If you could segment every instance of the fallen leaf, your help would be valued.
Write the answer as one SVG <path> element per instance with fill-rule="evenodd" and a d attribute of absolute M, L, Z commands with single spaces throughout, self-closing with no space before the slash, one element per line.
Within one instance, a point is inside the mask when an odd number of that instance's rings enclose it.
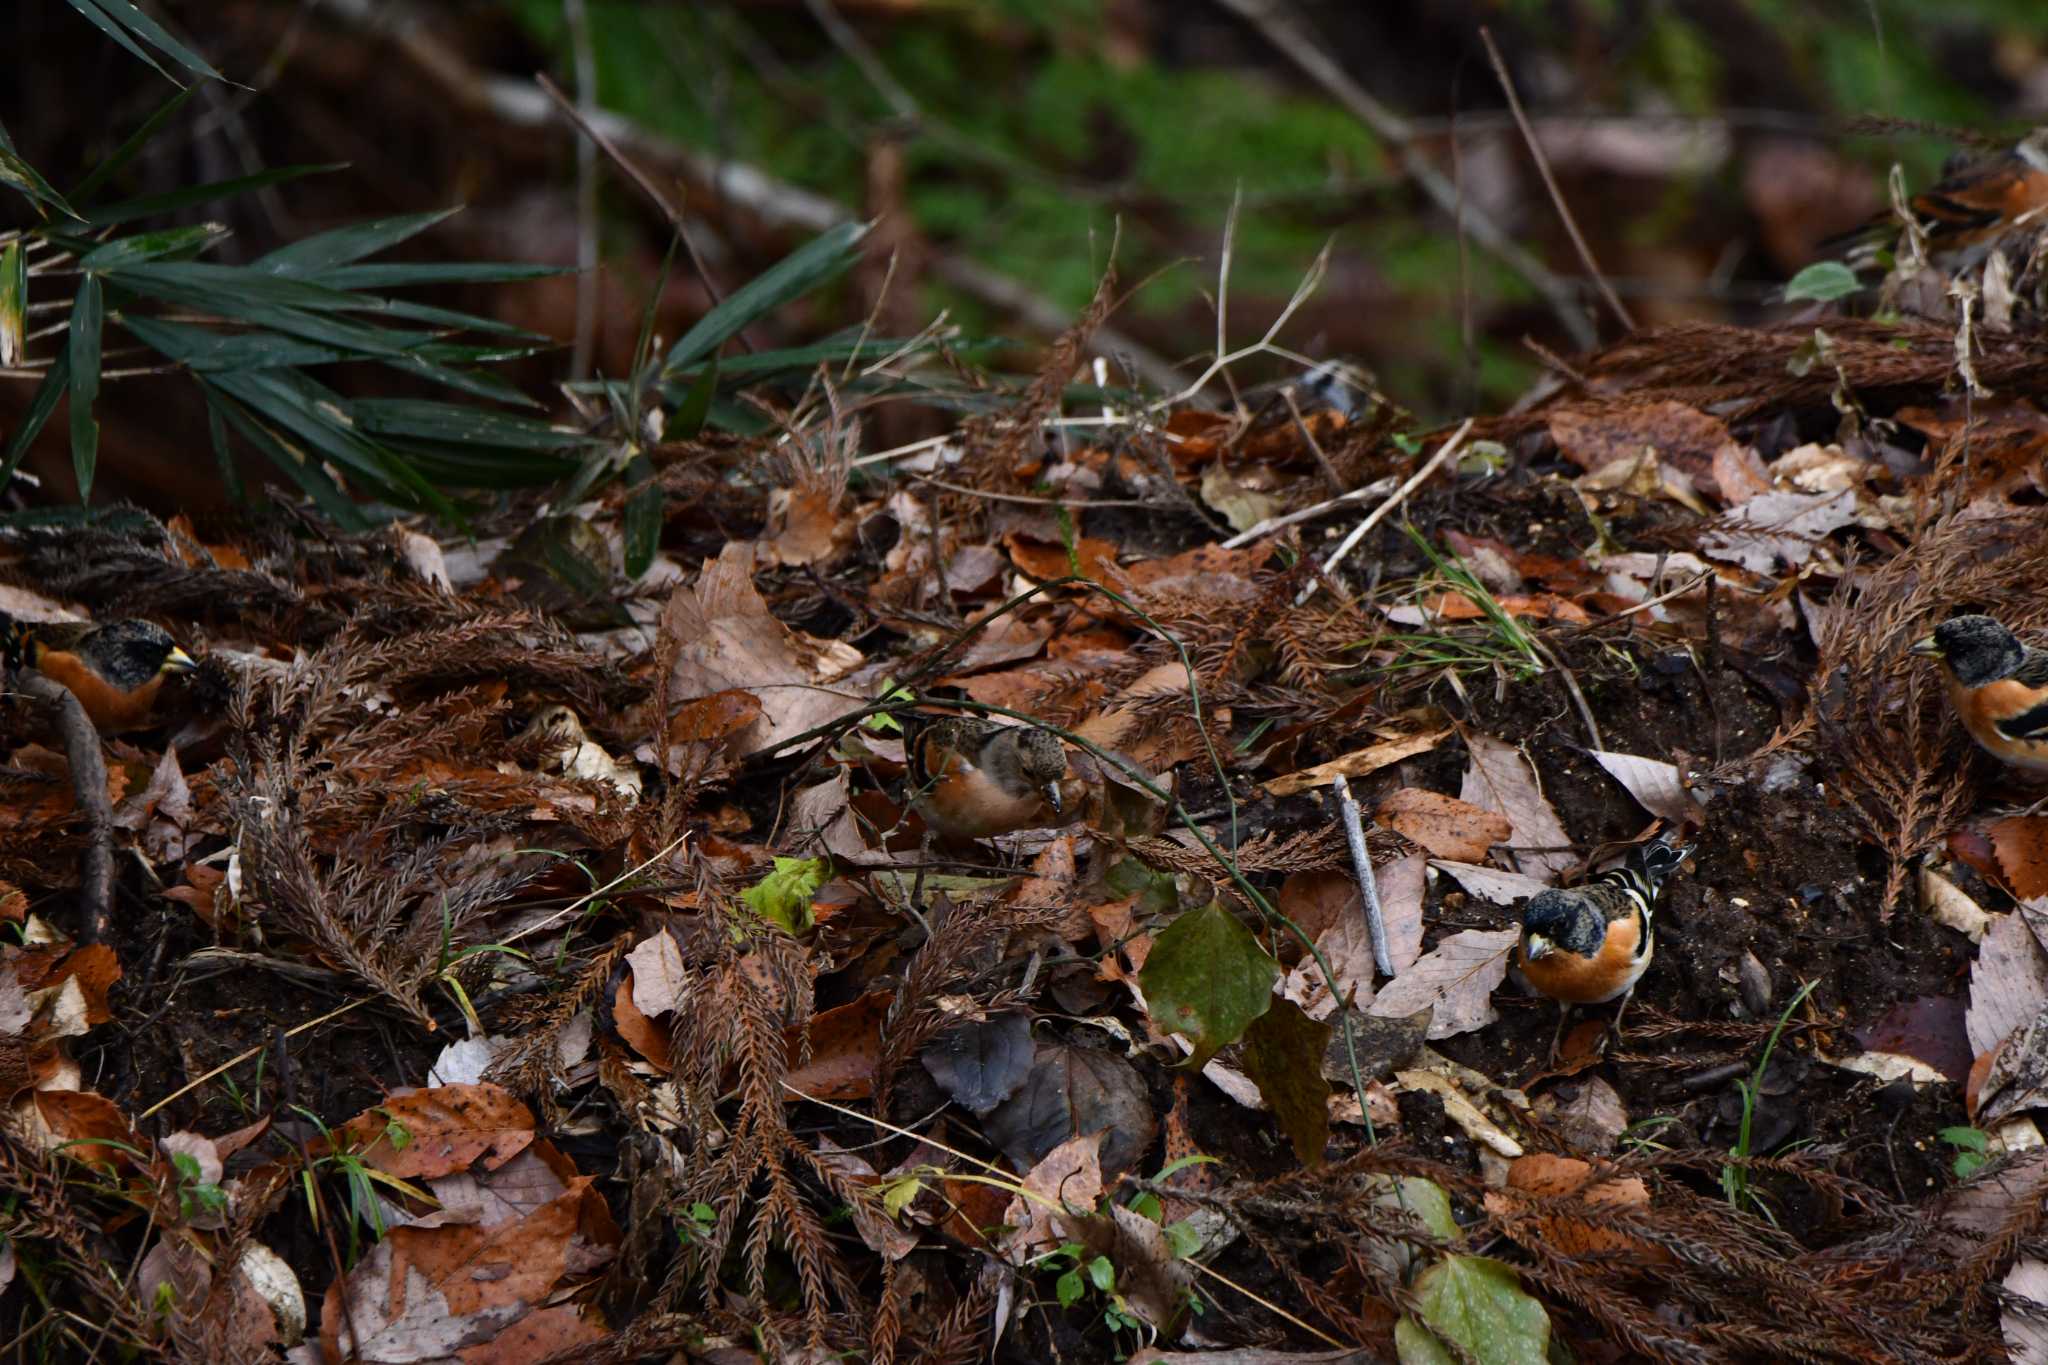
<path fill-rule="evenodd" d="M 880 1198 L 854 1198 L 849 1201 L 851 1219 L 864 1244 L 889 1261 L 900 1261 L 919 1246 L 919 1237 L 892 1218 Z M 850 1183 L 873 1190 L 881 1184 L 881 1178 L 870 1164 L 860 1156 L 841 1147 L 827 1136 L 821 1135 L 817 1138 L 816 1160 L 819 1165 L 835 1172 Z"/>
<path fill-rule="evenodd" d="M 1667 1250 L 1584 1218 L 1560 1212 L 1536 1210 L 1518 1194 L 1549 1198 L 1572 1197 L 1592 1208 L 1622 1211 L 1647 1208 L 1650 1202 L 1649 1189 L 1641 1177 L 1609 1174 L 1595 1181 L 1590 1162 L 1546 1153 L 1533 1153 L 1514 1160 L 1508 1167 L 1505 1189 L 1488 1192 L 1483 1200 L 1489 1212 L 1508 1220 L 1507 1235 L 1526 1246 L 1535 1240 L 1568 1256 L 1619 1254 L 1646 1264 L 1670 1263 L 1671 1255 Z"/>
<path fill-rule="evenodd" d="M 1003 1222 L 1014 1230 L 1004 1241 L 1004 1254 L 1015 1264 L 1021 1265 L 1040 1252 L 1054 1248 L 1062 1241 L 1055 1219 L 1068 1208 L 1085 1213 L 1094 1211 L 1105 1189 L 1099 1154 L 1104 1134 L 1095 1132 L 1070 1137 L 1040 1158 L 1019 1181 L 1023 1193 L 1013 1196 L 1004 1212 Z"/>
<path fill-rule="evenodd" d="M 1467 930 L 1448 936 L 1380 991 L 1367 1009 L 1372 1016 L 1399 1019 L 1426 1007 L 1433 1011 L 1427 1037 L 1433 1041 L 1482 1027 L 1497 1018 L 1489 998 L 1505 979 L 1511 952 L 1520 934 L 1513 928 L 1500 930 Z"/>
<path fill-rule="evenodd" d="M 402 1179 L 451 1174 L 481 1159 L 487 1168 L 500 1167 L 535 1140 L 533 1113 L 513 1094 L 492 1084 L 446 1086 L 393 1094 L 381 1104 L 353 1118 L 335 1131 L 335 1142 L 375 1168 Z"/>
<path fill-rule="evenodd" d="M 1524 1147 L 1497 1124 L 1451 1079 L 1437 1071 L 1425 1068 L 1399 1069 L 1394 1074 L 1394 1080 L 1402 1088 L 1434 1094 L 1442 1100 L 1445 1114 L 1469 1136 L 1503 1157 L 1514 1158 L 1523 1155 Z"/>
<path fill-rule="evenodd" d="M 813 484 L 801 484 L 797 487 L 772 489 L 769 493 L 767 527 L 760 546 L 763 562 L 785 565 L 806 565 L 831 558 L 842 528 L 833 489 Z"/>
<path fill-rule="evenodd" d="M 821 641 L 790 629 L 772 616 L 752 581 L 753 551 L 750 543 L 729 541 L 718 559 L 706 562 L 695 583 L 678 584 L 662 612 L 661 631 L 677 648 L 669 695 L 683 702 L 741 688 L 758 697 L 763 713 L 744 733 L 741 752 L 753 753 L 836 719 L 867 704 L 867 697 L 835 690 L 828 685 L 864 661 L 859 651 L 841 641 Z"/>
<path fill-rule="evenodd" d="M 919 1055 L 923 1066 L 947 1097 L 981 1117 L 1017 1091 L 1029 1074 L 1035 1051 L 1028 1014 L 1009 1010 L 986 1020 L 967 1020 L 944 1031 Z"/>
<path fill-rule="evenodd" d="M 1002 1150 L 1015 1171 L 1028 1171 L 1053 1148 L 1075 1136 L 1103 1133 L 1101 1165 L 1106 1177 L 1129 1170 L 1152 1148 L 1158 1122 L 1145 1081 L 1127 1060 L 1108 1051 L 1042 1042 L 1037 1048 L 1031 1074 L 1015 1094 L 992 1111 L 982 1123 L 984 1136 Z"/>
<path fill-rule="evenodd" d="M 672 934 L 663 929 L 651 935 L 627 953 L 626 960 L 632 974 L 632 998 L 634 1006 L 644 1015 L 654 1017 L 675 1010 L 689 998 L 691 982 L 680 948 Z"/>
<path fill-rule="evenodd" d="M 1534 877 L 1484 866 L 1432 859 L 1430 865 L 1450 875 L 1469 894 L 1498 905 L 1513 905 L 1549 888 L 1550 883 Z"/>
<path fill-rule="evenodd" d="M 1738 506 L 1763 493 L 1769 492 L 1773 486 L 1770 475 L 1754 447 L 1732 442 L 1715 449 L 1711 462 L 1710 473 L 1724 503 L 1730 506 Z"/>
<path fill-rule="evenodd" d="M 1622 785 L 1645 811 L 1675 824 L 1696 825 L 1703 822 L 1704 812 L 1684 786 L 1677 766 L 1668 762 L 1622 753 L 1594 750 L 1589 752 L 1614 779 Z"/>
<path fill-rule="evenodd" d="M 1716 452 L 1735 444 L 1724 422 L 1676 401 L 1664 400 L 1625 408 L 1607 407 L 1592 411 L 1563 408 L 1552 413 L 1547 428 L 1560 453 L 1587 471 L 1597 470 L 1621 460 L 1639 457 L 1646 448 L 1654 448 L 1660 460 L 1685 474 L 1694 484 L 1711 487 Z"/>
<path fill-rule="evenodd" d="M 835 1100 L 864 1099 L 873 1096 L 875 1072 L 881 1058 L 881 1029 L 894 995 L 887 991 L 873 991 L 852 1002 L 817 1014 L 809 1023 L 810 1060 L 800 1065 L 797 1061 L 805 1030 L 794 1028 L 785 1031 L 784 1040 L 791 1068 L 785 1078 L 787 1100 L 805 1097 Z"/>
<path fill-rule="evenodd" d="M 1328 1102 L 1332 1090 L 1320 1067 L 1332 1034 L 1330 1025 L 1313 1021 L 1290 1001 L 1279 1000 L 1247 1029 L 1242 1059 L 1245 1070 L 1288 1137 L 1299 1162 L 1310 1169 L 1321 1164 L 1330 1128 Z"/>
<path fill-rule="evenodd" d="M 1264 790 L 1274 797 L 1290 795 L 1313 788 L 1327 786 L 1338 776 L 1353 778 L 1368 774 L 1403 759 L 1433 750 L 1450 733 L 1448 729 L 1406 736 L 1352 751 L 1329 761 L 1275 778 L 1263 784 Z"/>
<path fill-rule="evenodd" d="M 1859 521 L 1857 494 L 1847 489 L 1835 492 L 1805 493 L 1778 491 L 1762 494 L 1728 511 L 1700 535 L 1700 551 L 1713 558 L 1731 562 L 1758 574 L 1770 574 L 1805 564 L 1828 534 Z"/>
<path fill-rule="evenodd" d="M 1974 1122 L 1986 1128 L 2008 1117 L 2024 1111 L 2048 1106 L 2048 1006 L 2045 1007 L 1997 1048 L 1977 1090 Z"/>
<path fill-rule="evenodd" d="M 2048 1262 L 2029 1257 L 2017 1260 L 2002 1282 L 2002 1287 L 2019 1302 L 2028 1306 L 2028 1311 L 2009 1306 L 2001 1315 L 2001 1331 L 2009 1349 L 2013 1365 L 2048 1365 Z"/>
<path fill-rule="evenodd" d="M 1468 1358 L 1494 1365 L 1540 1365 L 1549 1358 L 1550 1320 L 1543 1306 L 1522 1289 L 1515 1271 L 1503 1263 L 1486 1257 L 1458 1254 L 1434 1262 L 1417 1277 L 1412 1290 L 1420 1323 L 1429 1333 L 1460 1346 Z"/>
<path fill-rule="evenodd" d="M 1272 987 L 1281 969 L 1242 922 L 1215 900 L 1207 906 L 1181 914 L 1156 937 L 1140 976 L 1151 1020 L 1162 1031 L 1184 1035 L 1195 1045 L 1191 1065 L 1199 1070 L 1220 1048 L 1242 1037 L 1244 1030 L 1273 1004 Z"/>
<path fill-rule="evenodd" d="M 1071 553 L 1064 544 L 1050 543 L 1012 532 L 1003 538 L 1004 545 L 1018 569 L 1031 578 L 1046 581 L 1077 574 L 1106 585 L 1113 582 L 1118 556 L 1117 547 L 1112 542 L 1087 536 L 1075 537 Z"/>
<path fill-rule="evenodd" d="M 1870 1026 L 1851 1031 L 1856 1043 L 1867 1051 L 1901 1055 L 1926 1064 L 1936 1074 L 1960 1085 L 1966 1079 L 1974 1054 L 1967 1032 L 1965 1002 L 1954 996 L 1924 996 L 1902 1002 L 1890 1008 Z"/>
<path fill-rule="evenodd" d="M 1991 841 L 2003 879 L 2016 898 L 2025 900 L 2048 896 L 2048 817 L 2013 816 L 1993 822 L 1984 827 L 1984 832 Z"/>
<path fill-rule="evenodd" d="M 1469 761 L 1459 799 L 1506 816 L 1514 828 L 1511 855 L 1520 867 L 1553 880 L 1578 864 L 1568 834 L 1540 786 L 1528 759 L 1516 748 L 1482 733 L 1466 734 Z"/>
<path fill-rule="evenodd" d="M 1436 857 L 1471 863 L 1483 859 L 1491 846 L 1508 841 L 1514 830 L 1508 817 L 1439 793 L 1417 788 L 1398 788 L 1382 800 L 1374 815 L 1377 822 L 1404 835 Z"/>
<path fill-rule="evenodd" d="M 1533 1101 L 1534 1110 L 1560 1132 L 1573 1149 L 1598 1155 L 1613 1153 L 1629 1123 L 1627 1110 L 1613 1086 L 1600 1077 L 1581 1075 L 1552 1088 Z"/>
<path fill-rule="evenodd" d="M 1967 1034 L 1973 1053 L 1981 1055 L 1991 1051 L 2011 1033 L 2029 1023 L 2048 1002 L 2048 956 L 2018 912 L 1998 916 L 1984 936 L 1970 979 L 1970 1002 L 1966 1017 Z"/>

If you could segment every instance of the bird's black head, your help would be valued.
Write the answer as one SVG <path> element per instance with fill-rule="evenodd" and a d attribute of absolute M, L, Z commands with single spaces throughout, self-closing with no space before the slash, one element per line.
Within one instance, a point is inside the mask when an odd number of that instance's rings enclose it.
<path fill-rule="evenodd" d="M 1532 896 L 1524 908 L 1522 918 L 1523 942 L 1526 956 L 1539 959 L 1550 951 L 1559 949 L 1587 957 L 1597 954 L 1604 941 L 1606 925 L 1603 915 L 1579 893 L 1567 890 L 1549 889 Z"/>
<path fill-rule="evenodd" d="M 1972 688 L 2013 675 L 2025 660 L 2025 648 L 2010 630 L 1992 617 L 1981 615 L 1965 615 L 1943 622 L 1932 634 L 1913 645 L 1910 653 L 1940 659 L 1959 682 Z"/>
<path fill-rule="evenodd" d="M 162 673 L 189 671 L 196 664 L 161 627 L 143 620 L 121 620 L 99 627 L 80 638 L 77 649 L 99 674 L 124 689 L 143 686 Z"/>

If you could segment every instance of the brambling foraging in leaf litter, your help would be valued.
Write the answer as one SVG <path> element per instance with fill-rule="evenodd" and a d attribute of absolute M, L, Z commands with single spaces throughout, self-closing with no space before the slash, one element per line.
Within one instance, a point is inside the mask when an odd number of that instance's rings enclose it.
<path fill-rule="evenodd" d="M 1620 1021 L 1634 987 L 1649 966 L 1654 952 L 1653 911 L 1664 882 L 1684 861 L 1690 849 L 1671 831 L 1631 850 L 1624 863 L 1601 872 L 1576 889 L 1547 889 L 1531 897 L 1524 908 L 1516 963 L 1533 986 L 1560 1003 L 1560 1019 L 1549 1057 L 1556 1060 L 1572 1005 L 1622 1000 L 1609 1032 L 1618 1038 Z"/>
<path fill-rule="evenodd" d="M 165 677 L 195 669 L 198 663 L 175 643 L 167 632 L 151 622 L 130 619 L 103 623 L 80 621 L 40 622 L 0 619 L 0 650 L 15 667 L 32 668 L 71 691 L 103 736 L 146 726 Z"/>
<path fill-rule="evenodd" d="M 914 803 L 933 833 L 948 840 L 972 840 L 1047 825 L 1065 814 L 1066 801 L 1060 786 L 1069 764 L 1062 743 L 1052 732 L 1030 725 L 1003 727 L 973 718 L 953 717 L 914 725 L 906 748 Z"/>
<path fill-rule="evenodd" d="M 1909 198 L 1908 208 L 1925 232 L 1930 254 L 1951 265 L 1975 266 L 2009 233 L 2041 225 L 2048 214 L 2048 127 L 2034 129 L 2011 148 L 1988 157 L 1970 160 L 1946 174 L 1932 187 Z M 1896 218 L 1889 211 L 1831 242 L 1838 247 L 1860 239 L 1867 244 L 1896 232 Z"/>
<path fill-rule="evenodd" d="M 1910 647 L 1909 654 L 1939 661 L 1953 706 L 1976 743 L 2003 762 L 2036 773 L 2048 773 L 2048 651 L 2026 646 L 2004 625 L 1987 615 L 1965 615 L 1948 620 Z"/>

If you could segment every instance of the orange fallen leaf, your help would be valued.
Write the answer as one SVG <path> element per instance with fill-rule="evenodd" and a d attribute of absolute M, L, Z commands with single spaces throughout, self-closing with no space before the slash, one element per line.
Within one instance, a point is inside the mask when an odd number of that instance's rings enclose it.
<path fill-rule="evenodd" d="M 2048 817 L 2013 816 L 1993 822 L 1983 829 L 1994 848 L 1999 869 L 2006 884 L 2018 899 L 2029 900 L 2048 894 Z"/>
<path fill-rule="evenodd" d="M 1516 1194 L 1547 1198 L 1575 1196 L 1586 1205 L 1619 1211 L 1646 1208 L 1651 1200 L 1646 1183 L 1638 1177 L 1608 1174 L 1593 1182 L 1590 1162 L 1542 1152 L 1517 1158 L 1508 1167 L 1506 1189 L 1487 1193 L 1484 1202 L 1489 1212 L 1508 1220 L 1508 1236 L 1518 1241 L 1540 1240 L 1548 1247 L 1572 1256 L 1618 1253 L 1646 1263 L 1669 1263 L 1672 1255 L 1662 1247 L 1583 1218 L 1557 1213 L 1537 1212 Z"/>
<path fill-rule="evenodd" d="M 487 1170 L 496 1168 L 530 1146 L 535 1138 L 533 1114 L 516 1096 L 498 1086 L 487 1084 L 457 1084 L 390 1096 L 381 1104 L 348 1121 L 336 1132 L 337 1140 L 371 1166 L 402 1179 L 443 1176 L 466 1169 L 481 1158 Z"/>
<path fill-rule="evenodd" d="M 1025 574 L 1038 580 L 1050 580 L 1068 576 L 1076 572 L 1097 582 L 1110 583 L 1117 564 L 1117 547 L 1109 541 L 1088 537 L 1076 538 L 1071 557 L 1066 545 L 1040 541 L 1015 533 L 1004 536 L 1003 542 L 1013 562 Z"/>
<path fill-rule="evenodd" d="M 1376 819 L 1428 850 L 1433 856 L 1468 863 L 1482 862 L 1491 846 L 1505 842 L 1513 835 L 1513 824 L 1504 816 L 1443 794 L 1416 788 L 1401 788 L 1388 795 L 1377 808 Z"/>
<path fill-rule="evenodd" d="M 785 1078 L 787 1085 L 804 1096 L 836 1100 L 863 1099 L 873 1096 L 874 1072 L 880 1059 L 881 1026 L 894 997 L 890 991 L 875 991 L 845 1005 L 817 1014 L 810 1023 L 811 1053 L 809 1062 L 792 1068 Z M 803 1031 L 792 1029 L 784 1031 L 785 1046 L 790 1059 L 797 1057 Z"/>

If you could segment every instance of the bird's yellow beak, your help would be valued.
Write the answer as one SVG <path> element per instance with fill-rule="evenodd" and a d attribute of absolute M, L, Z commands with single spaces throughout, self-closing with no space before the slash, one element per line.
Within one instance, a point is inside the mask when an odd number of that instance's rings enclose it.
<path fill-rule="evenodd" d="M 1931 634 L 1917 641 L 1909 648 L 1908 653 L 1913 656 L 1939 659 L 1943 657 L 1943 652 L 1938 644 L 1934 635 Z"/>
<path fill-rule="evenodd" d="M 1042 790 L 1046 802 L 1055 816 L 1060 816 L 1064 814 L 1064 798 L 1061 789 L 1061 785 L 1057 780 L 1047 784 Z"/>
<path fill-rule="evenodd" d="M 1546 937 L 1538 934 L 1531 934 L 1526 939 L 1524 945 L 1524 955 L 1526 960 L 1535 961 L 1547 956 L 1554 951 L 1554 947 Z"/>
<path fill-rule="evenodd" d="M 162 671 L 169 673 L 181 673 L 193 671 L 198 667 L 197 661 L 181 649 L 173 645 L 162 664 Z"/>

